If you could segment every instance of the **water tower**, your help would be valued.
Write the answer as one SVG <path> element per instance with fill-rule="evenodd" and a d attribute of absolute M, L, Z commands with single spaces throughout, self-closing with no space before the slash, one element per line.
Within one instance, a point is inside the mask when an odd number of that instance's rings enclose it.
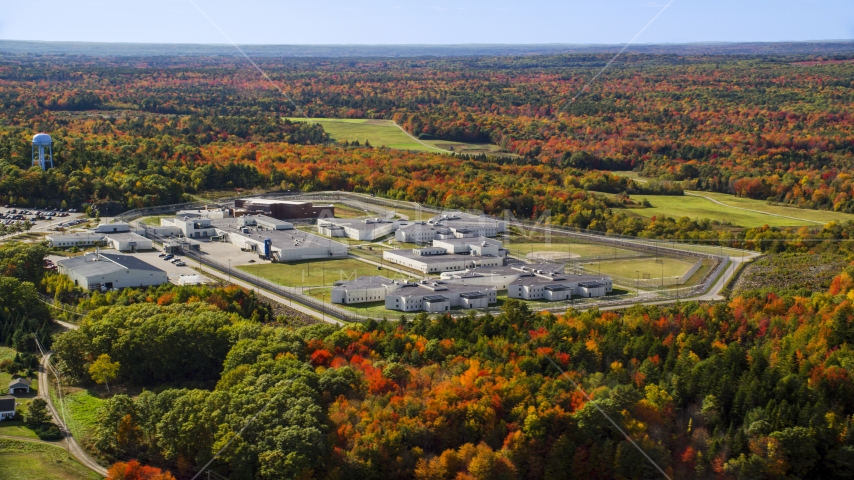
<path fill-rule="evenodd" d="M 32 142 L 32 166 L 40 166 L 44 171 L 47 167 L 49 162 L 49 167 L 53 168 L 52 147 L 52 140 L 49 134 L 39 133 L 34 136 Z M 48 156 L 46 159 L 45 152 L 46 147 L 48 151 Z"/>

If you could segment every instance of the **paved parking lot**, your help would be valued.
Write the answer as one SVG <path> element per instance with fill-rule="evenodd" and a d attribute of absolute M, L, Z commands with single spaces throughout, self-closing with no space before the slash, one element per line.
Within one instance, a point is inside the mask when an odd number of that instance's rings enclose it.
<path fill-rule="evenodd" d="M 260 258 L 257 253 L 241 251 L 239 247 L 233 244 L 224 242 L 209 242 L 201 242 L 201 251 L 203 255 L 207 255 L 211 258 L 224 264 L 231 260 L 231 266 L 235 267 L 239 265 L 254 264 L 271 263 L 271 262 Z"/>
<path fill-rule="evenodd" d="M 180 275 L 190 275 L 197 274 L 201 276 L 205 283 L 216 283 L 207 277 L 200 274 L 192 268 L 192 263 L 189 259 L 185 259 L 182 255 L 177 255 L 187 262 L 186 266 L 178 266 L 157 256 L 163 251 L 155 250 L 157 251 L 129 253 L 142 260 L 166 272 L 169 282 L 177 284 Z"/>
<path fill-rule="evenodd" d="M 85 214 L 80 212 L 72 213 L 64 212 L 68 215 L 64 217 L 59 216 L 47 217 L 42 220 L 35 221 L 31 231 L 36 232 L 51 232 L 53 228 L 62 223 L 66 223 L 80 219 L 85 219 Z M 45 209 L 15 208 L 8 208 L 0 207 L 0 216 L 13 215 L 21 215 L 28 220 L 35 216 L 34 212 L 38 211 L 44 213 L 50 211 Z M 28 213 L 22 215 L 21 211 L 27 211 Z M 16 213 L 12 214 L 13 209 Z"/>

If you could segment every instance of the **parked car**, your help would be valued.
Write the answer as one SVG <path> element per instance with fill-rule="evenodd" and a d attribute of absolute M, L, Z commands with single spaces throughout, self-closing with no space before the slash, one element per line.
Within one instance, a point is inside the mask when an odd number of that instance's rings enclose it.
<path fill-rule="evenodd" d="M 177 266 L 186 266 L 186 263 L 182 261 L 180 261 L 175 264 Z"/>
<path fill-rule="evenodd" d="M 167 261 L 172 259 L 173 257 L 174 259 L 174 255 L 170 254 L 162 258 Z"/>

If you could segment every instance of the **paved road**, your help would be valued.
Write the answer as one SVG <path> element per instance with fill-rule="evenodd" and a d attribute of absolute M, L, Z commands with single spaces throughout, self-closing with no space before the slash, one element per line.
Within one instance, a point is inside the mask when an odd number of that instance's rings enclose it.
<path fill-rule="evenodd" d="M 70 452 L 79 462 L 91 470 L 103 476 L 107 476 L 107 469 L 99 464 L 82 449 L 73 436 L 56 408 L 53 405 L 49 392 L 49 381 L 47 372 L 50 367 L 48 364 L 50 359 L 51 353 L 43 356 L 39 369 L 38 378 L 39 396 L 46 400 L 48 408 L 52 415 L 56 424 L 64 431 L 66 446 Z"/>

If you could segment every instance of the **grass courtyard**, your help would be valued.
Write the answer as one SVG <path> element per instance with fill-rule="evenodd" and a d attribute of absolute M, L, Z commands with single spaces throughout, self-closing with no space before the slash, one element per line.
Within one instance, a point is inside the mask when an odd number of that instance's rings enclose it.
<path fill-rule="evenodd" d="M 403 277 L 395 272 L 384 269 L 380 270 L 377 266 L 351 258 L 335 259 L 297 262 L 293 263 L 276 263 L 257 265 L 243 265 L 235 267 L 240 270 L 278 284 L 293 287 L 324 286 L 330 286 L 337 281 L 351 280 L 363 276 L 373 276 L 378 275 L 392 278 L 396 275 Z"/>
<path fill-rule="evenodd" d="M 644 279 L 646 274 L 651 279 L 672 277 L 681 276 L 688 272 L 695 265 L 692 261 L 664 257 L 659 259 L 661 263 L 657 262 L 655 258 L 612 260 L 583 264 L 584 270 L 590 273 L 596 273 L 629 279 L 639 278 Z"/>
<path fill-rule="evenodd" d="M 0 478 L 7 480 L 71 480 L 100 479 L 101 477 L 68 456 L 67 452 L 62 447 L 47 444 L 7 439 L 0 439 Z"/>
<path fill-rule="evenodd" d="M 554 237 L 551 242 L 533 242 L 521 240 L 515 243 L 511 236 L 510 240 L 502 239 L 505 248 L 509 250 L 512 255 L 518 258 L 533 260 L 540 259 L 547 260 L 552 257 L 567 258 L 571 252 L 573 258 L 578 259 L 603 257 L 608 258 L 621 257 L 638 254 L 633 251 L 609 246 L 583 243 L 568 243 L 566 238 Z"/>

